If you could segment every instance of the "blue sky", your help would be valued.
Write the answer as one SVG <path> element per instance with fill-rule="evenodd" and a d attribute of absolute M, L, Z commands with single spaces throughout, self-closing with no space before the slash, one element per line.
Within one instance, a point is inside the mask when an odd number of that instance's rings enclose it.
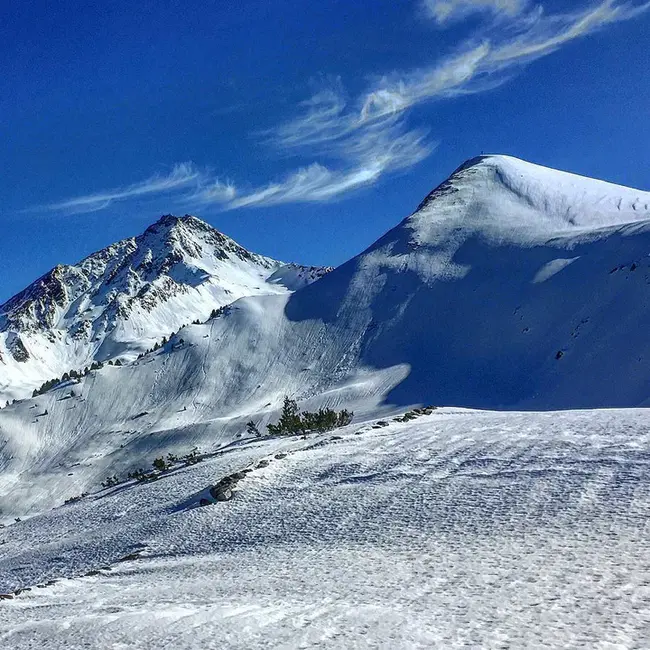
<path fill-rule="evenodd" d="M 650 99 L 649 68 L 650 2 L 631 0 L 544 1 L 510 0 L 263 0 L 240 0 L 236 3 L 169 0 L 52 3 L 41 0 L 7 0 L 1 9 L 4 37 L 0 43 L 0 158 L 3 170 L 0 179 L 0 302 L 58 263 L 72 263 L 115 240 L 137 234 L 163 213 L 197 214 L 254 251 L 284 260 L 335 265 L 354 255 L 413 210 L 420 200 L 466 158 L 485 152 L 510 154 L 538 163 L 650 190 Z"/>

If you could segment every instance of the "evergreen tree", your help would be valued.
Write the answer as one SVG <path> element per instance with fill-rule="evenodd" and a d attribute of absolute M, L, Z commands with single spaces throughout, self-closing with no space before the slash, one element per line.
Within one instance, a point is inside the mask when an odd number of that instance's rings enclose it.
<path fill-rule="evenodd" d="M 338 413 L 337 424 L 338 427 L 348 426 L 352 421 L 354 414 L 353 412 L 348 411 L 344 409 Z"/>
<path fill-rule="evenodd" d="M 256 425 L 253 421 L 249 421 L 246 425 L 248 435 L 257 437 L 261 437 L 261 433 Z"/>
<path fill-rule="evenodd" d="M 296 401 L 291 399 L 287 396 L 285 396 L 279 422 L 275 425 L 267 425 L 268 430 L 270 435 L 285 434 L 294 434 L 303 430 L 303 424 Z"/>
<path fill-rule="evenodd" d="M 323 432 L 348 425 L 352 421 L 353 413 L 345 410 L 337 412 L 329 408 L 322 408 L 315 412 L 300 412 L 295 401 L 285 397 L 282 411 L 279 420 L 275 425 L 271 424 L 267 426 L 270 435 L 305 433 L 309 431 L 316 432 Z"/>

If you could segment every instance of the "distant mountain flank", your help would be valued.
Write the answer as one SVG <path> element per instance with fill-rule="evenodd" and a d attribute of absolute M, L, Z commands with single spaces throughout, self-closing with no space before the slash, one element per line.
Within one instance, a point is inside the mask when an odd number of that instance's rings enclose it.
<path fill-rule="evenodd" d="M 116 358 L 133 359 L 157 340 L 195 320 L 206 320 L 213 310 L 247 295 L 289 292 L 306 285 L 330 269 L 288 264 L 248 251 L 233 240 L 196 217 L 165 215 L 138 236 L 120 241 L 87 257 L 76 265 L 58 265 L 0 307 L 0 399 L 24 396 L 45 380 L 92 363 Z"/>
<path fill-rule="evenodd" d="M 404 404 L 429 403 L 487 408 L 566 408 L 612 406 L 635 406 L 650 402 L 650 341 L 644 325 L 650 314 L 650 193 L 539 166 L 509 156 L 489 155 L 468 160 L 425 198 L 416 210 L 365 251 L 289 299 L 285 312 L 291 323 L 326 321 L 337 345 L 344 339 L 354 346 L 341 351 L 349 367 L 389 371 L 404 368 L 404 376 L 382 397 L 390 403 Z"/>

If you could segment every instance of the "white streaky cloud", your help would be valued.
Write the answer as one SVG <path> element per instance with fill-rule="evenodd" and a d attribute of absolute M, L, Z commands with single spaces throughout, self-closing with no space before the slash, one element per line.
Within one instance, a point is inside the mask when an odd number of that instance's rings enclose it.
<path fill-rule="evenodd" d="M 230 181 L 224 182 L 219 179 L 210 179 L 198 188 L 191 197 L 201 203 L 218 203 L 232 201 L 236 196 L 237 190 L 234 184 Z"/>
<path fill-rule="evenodd" d="M 473 14 L 480 13 L 490 13 L 496 16 L 505 16 L 511 18 L 523 12 L 528 4 L 528 0 L 423 0 L 423 5 L 427 14 L 435 19 L 440 25 L 464 19 Z"/>
<path fill-rule="evenodd" d="M 493 51 L 490 62 L 496 68 L 501 64 L 519 64 L 543 57 L 555 51 L 564 44 L 592 33 L 614 23 L 631 19 L 650 9 L 650 1 L 637 5 L 629 3 L 619 3 L 615 0 L 606 0 L 579 13 L 545 17 L 539 10 L 531 15 L 531 19 L 526 23 L 527 29 L 524 33 L 508 42 L 504 43 Z"/>
<path fill-rule="evenodd" d="M 105 209 L 115 201 L 133 198 L 147 194 L 170 194 L 175 202 L 189 208 L 198 209 L 215 206 L 222 210 L 230 210 L 247 207 L 258 207 L 290 203 L 326 201 L 375 182 L 380 177 L 388 172 L 413 166 L 428 156 L 436 145 L 426 141 L 426 132 L 420 129 L 404 130 L 402 124 L 395 120 L 386 119 L 367 124 L 365 128 L 352 131 L 349 136 L 342 138 L 330 152 L 342 161 L 334 169 L 317 162 L 301 167 L 287 174 L 283 180 L 245 191 L 238 189 L 234 183 L 214 176 L 209 170 L 199 168 L 192 163 L 176 164 L 172 173 L 165 177 L 155 176 L 127 187 L 75 198 L 47 206 L 50 210 L 83 213 Z"/>
<path fill-rule="evenodd" d="M 312 164 L 289 174 L 282 182 L 274 183 L 239 196 L 224 205 L 225 210 L 245 207 L 275 205 L 285 203 L 310 202 L 326 201 L 375 182 L 385 173 L 413 166 L 428 156 L 436 145 L 426 141 L 426 132 L 419 130 L 401 132 L 398 124 L 386 129 L 382 124 L 382 128 L 370 128 L 341 143 L 338 150 L 342 158 L 356 161 L 354 165 L 336 171 L 317 163 Z"/>
<path fill-rule="evenodd" d="M 281 125 L 271 132 L 272 140 L 283 146 L 289 146 L 298 145 L 302 146 L 335 139 L 343 135 L 351 129 L 342 123 L 341 117 L 346 107 L 346 100 L 340 79 L 336 79 L 300 105 L 304 110 L 303 114 L 298 118 Z"/>
<path fill-rule="evenodd" d="M 147 195 L 163 194 L 187 188 L 200 182 L 203 176 L 202 172 L 189 162 L 175 164 L 168 175 L 155 174 L 143 181 L 123 187 L 81 196 L 40 207 L 51 211 L 73 213 L 87 213 L 101 210 L 110 206 L 113 202 L 140 197 Z"/>
<path fill-rule="evenodd" d="M 282 183 L 275 183 L 249 193 L 233 200 L 225 207 L 232 209 L 244 207 L 270 205 L 293 202 L 323 201 L 350 190 L 367 184 L 374 181 L 382 173 L 379 165 L 356 169 L 347 172 L 333 171 L 318 163 L 293 171 Z"/>
<path fill-rule="evenodd" d="M 438 7 L 441 16 L 452 16 L 467 9 L 498 11 L 510 20 L 499 23 L 499 29 L 482 30 L 482 38 L 478 41 L 473 38 L 460 45 L 457 51 L 430 66 L 403 73 L 393 73 L 379 78 L 353 103 L 343 101 L 342 90 L 330 90 L 315 95 L 304 105 L 309 108 L 303 114 L 279 127 L 275 133 L 275 144 L 288 148 L 338 142 L 359 129 L 365 129 L 370 122 L 397 119 L 416 104 L 485 91 L 502 84 L 524 65 L 549 54 L 573 40 L 584 37 L 613 23 L 631 19 L 650 9 L 650 1 L 639 3 L 604 0 L 576 12 L 557 14 L 546 14 L 540 5 L 528 10 L 528 2 L 512 0 L 474 0 L 441 2 L 429 2 L 430 7 Z"/>
<path fill-rule="evenodd" d="M 477 46 L 470 41 L 458 55 L 419 73 L 407 75 L 395 82 L 389 90 L 403 92 L 408 98 L 406 105 L 428 100 L 455 96 L 466 93 L 469 85 L 482 78 L 503 72 L 509 67 L 515 68 L 552 53 L 561 46 L 595 32 L 611 24 L 631 19 L 650 9 L 650 1 L 640 3 L 603 0 L 580 11 L 558 14 L 546 14 L 540 4 L 529 11 L 516 12 L 508 25 L 505 39 L 501 32 L 493 34 Z"/>
<path fill-rule="evenodd" d="M 310 147 L 318 145 L 327 149 L 329 154 L 340 155 L 372 135 L 373 131 L 385 133 L 384 139 L 399 125 L 405 111 L 412 106 L 427 99 L 463 93 L 466 84 L 475 77 L 482 62 L 490 54 L 490 44 L 485 42 L 450 57 L 428 69 L 414 71 L 405 76 L 395 74 L 378 79 L 374 88 L 358 99 L 356 108 L 346 110 L 346 104 L 340 95 L 333 89 L 315 95 L 305 104 L 309 108 L 304 114 L 289 122 L 283 124 L 275 131 L 273 143 L 282 148 Z"/>
<path fill-rule="evenodd" d="M 369 125 L 361 131 L 341 142 L 337 148 L 339 155 L 345 160 L 354 160 L 357 167 L 367 168 L 374 166 L 378 166 L 382 173 L 412 167 L 429 156 L 438 144 L 428 139 L 428 131 L 421 129 L 404 130 L 403 122 L 396 121 L 391 124 L 383 121 L 378 123 Z"/>
<path fill-rule="evenodd" d="M 366 96 L 361 112 L 365 119 L 381 118 L 430 99 L 456 96 L 467 84 L 479 74 L 491 52 L 491 44 L 485 41 L 448 58 L 428 69 L 414 71 L 402 77 L 395 75 L 383 78 L 378 89 L 371 92 Z"/>

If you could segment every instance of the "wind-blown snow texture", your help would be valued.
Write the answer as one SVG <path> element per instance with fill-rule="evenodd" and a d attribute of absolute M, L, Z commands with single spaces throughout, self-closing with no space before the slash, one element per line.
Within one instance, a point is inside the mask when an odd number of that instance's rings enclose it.
<path fill-rule="evenodd" d="M 113 359 L 130 360 L 182 326 L 198 319 L 204 322 L 213 310 L 244 296 L 268 293 L 283 293 L 304 286 L 329 270 L 283 263 L 250 252 L 194 216 L 177 217 L 166 215 L 139 236 L 121 241 L 88 257 L 75 266 L 58 266 L 0 307 L 0 403 L 9 398 L 24 397 L 46 380 L 58 377 L 71 370 L 81 370 L 93 362 Z"/>
<path fill-rule="evenodd" d="M 71 301 L 71 280 L 65 286 L 65 301 L 57 290 L 29 290 L 3 307 L 6 348 L 0 348 L 8 368 L 31 362 L 16 359 L 44 344 L 51 358 L 71 359 L 61 338 L 72 337 L 71 323 L 92 304 L 99 323 L 125 303 L 134 309 L 100 331 L 97 350 L 87 342 L 82 354 L 132 357 L 150 344 L 159 328 L 176 329 L 164 314 L 183 311 L 204 318 L 215 304 L 231 303 L 216 318 L 184 328 L 161 349 L 123 365 L 93 371 L 80 381 L 0 409 L 0 511 L 6 524 L 15 517 L 33 516 L 0 532 L 0 580 L 8 590 L 64 576 L 70 579 L 0 603 L 0 628 L 7 644 L 57 648 L 57 642 L 107 647 L 136 640 L 144 646 L 176 641 L 181 647 L 645 647 L 650 612 L 644 538 L 648 512 L 648 417 L 645 410 L 522 413 L 521 410 L 637 407 L 649 404 L 650 346 L 644 325 L 650 315 L 650 193 L 550 170 L 504 156 L 481 157 L 468 162 L 428 196 L 414 213 L 350 262 L 331 271 L 291 267 L 249 253 L 196 219 L 164 219 L 151 229 L 172 233 L 151 277 L 123 283 L 117 304 L 96 296 L 86 287 Z M 275 418 L 285 394 L 311 410 L 323 406 L 354 409 L 357 422 L 345 432 L 343 442 L 329 437 L 241 443 L 238 438 L 252 419 L 262 431 Z M 174 472 L 157 483 L 97 493 L 99 483 L 110 474 L 123 475 L 168 452 L 221 449 L 225 453 L 191 469 Z M 262 458 L 293 452 L 252 473 L 232 502 L 193 510 L 200 491 L 230 472 Z M 371 429 L 360 424 L 422 404 L 511 410 L 510 414 L 446 409 L 410 424 Z M 147 317 L 137 292 L 158 294 L 159 278 L 171 278 L 185 288 L 165 293 Z M 144 546 L 143 558 L 107 574 L 80 577 Z M 184 242 L 182 260 L 166 262 L 189 228 L 198 252 Z M 0 374 L 10 391 L 29 383 L 23 376 Z M 65 499 L 90 491 L 80 502 L 47 512 Z M 110 285 L 103 271 L 97 274 L 101 297 Z M 131 324 L 142 321 L 150 328 L 142 339 Z M 202 233 L 231 243 L 208 246 Z"/>
<path fill-rule="evenodd" d="M 0 531 L 0 589 L 32 588 L 0 603 L 0 644 L 6 648 L 159 647 L 196 648 L 461 648 L 534 648 L 547 647 L 644 648 L 650 643 L 650 561 L 647 551 L 647 523 L 650 512 L 650 476 L 648 472 L 650 421 L 646 410 L 553 413 L 492 413 L 443 409 L 413 421 L 378 428 L 351 426 L 337 436 L 244 443 L 202 464 L 170 474 L 151 485 L 122 485 Z M 224 475 L 251 467 L 232 501 L 193 509 L 207 486 Z"/>

